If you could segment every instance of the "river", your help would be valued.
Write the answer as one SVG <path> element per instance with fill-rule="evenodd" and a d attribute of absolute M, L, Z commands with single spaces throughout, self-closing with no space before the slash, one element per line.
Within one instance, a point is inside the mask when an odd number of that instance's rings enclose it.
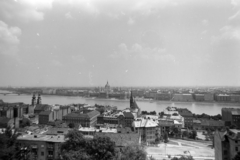
<path fill-rule="evenodd" d="M 211 115 L 221 114 L 221 109 L 225 107 L 238 108 L 240 108 L 240 104 L 226 103 L 217 103 L 195 102 L 182 102 L 160 101 L 155 101 L 151 102 L 147 101 L 137 101 L 138 106 L 140 107 L 142 111 L 156 111 L 157 113 L 163 111 L 166 107 L 171 106 L 173 106 L 181 108 L 187 108 L 194 113 L 199 114 L 205 113 Z M 61 104 L 61 105 L 77 103 L 84 103 L 92 105 L 96 104 L 107 105 L 117 106 L 119 110 L 120 109 L 124 109 L 128 107 L 129 107 L 129 100 L 122 100 L 100 99 L 93 99 L 78 97 L 65 96 L 45 95 L 41 95 L 43 104 Z M 8 94 L 6 95 L 0 94 L 0 99 L 1 99 L 5 102 L 13 103 L 14 102 L 22 102 L 26 104 L 30 104 L 31 103 L 32 95 L 27 95 L 23 94 L 19 95 L 13 94 Z M 0 93 L 3 93 L 1 90 Z"/>

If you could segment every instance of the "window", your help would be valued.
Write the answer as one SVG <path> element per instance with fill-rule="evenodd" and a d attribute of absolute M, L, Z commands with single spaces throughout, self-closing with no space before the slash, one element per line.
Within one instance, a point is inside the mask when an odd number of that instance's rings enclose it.
<path fill-rule="evenodd" d="M 235 147 L 235 151 L 238 151 L 238 147 Z"/>
<path fill-rule="evenodd" d="M 41 152 L 41 156 L 44 156 L 44 152 Z"/>

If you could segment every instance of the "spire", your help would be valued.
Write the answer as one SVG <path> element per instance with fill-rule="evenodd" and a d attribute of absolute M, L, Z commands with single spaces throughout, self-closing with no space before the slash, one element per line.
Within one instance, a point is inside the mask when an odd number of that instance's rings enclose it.
<path fill-rule="evenodd" d="M 36 103 L 36 98 L 35 93 L 33 93 L 32 100 L 32 105 L 35 105 Z"/>
<path fill-rule="evenodd" d="M 41 97 L 40 92 L 38 95 L 37 104 L 41 104 Z"/>
<path fill-rule="evenodd" d="M 130 108 L 134 108 L 134 101 L 132 93 L 132 89 L 131 91 L 130 98 Z"/>

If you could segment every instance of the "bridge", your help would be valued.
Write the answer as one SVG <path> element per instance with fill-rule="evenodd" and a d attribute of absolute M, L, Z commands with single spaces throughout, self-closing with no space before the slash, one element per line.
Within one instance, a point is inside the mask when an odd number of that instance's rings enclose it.
<path fill-rule="evenodd" d="M 14 92 L 16 93 L 12 92 L 14 93 L 0 93 L 0 95 L 5 95 L 3 96 L 8 95 L 21 95 L 21 93 Z"/>

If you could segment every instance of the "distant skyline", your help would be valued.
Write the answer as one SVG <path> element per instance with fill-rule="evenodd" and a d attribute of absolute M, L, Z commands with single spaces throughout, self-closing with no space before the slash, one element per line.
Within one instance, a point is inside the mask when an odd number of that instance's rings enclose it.
<path fill-rule="evenodd" d="M 195 1 L 187 0 L 110 0 L 0 0 L 0 86 L 81 86 L 104 86 L 108 80 L 111 86 L 236 86 L 240 86 L 240 0 L 199 0 Z"/>

